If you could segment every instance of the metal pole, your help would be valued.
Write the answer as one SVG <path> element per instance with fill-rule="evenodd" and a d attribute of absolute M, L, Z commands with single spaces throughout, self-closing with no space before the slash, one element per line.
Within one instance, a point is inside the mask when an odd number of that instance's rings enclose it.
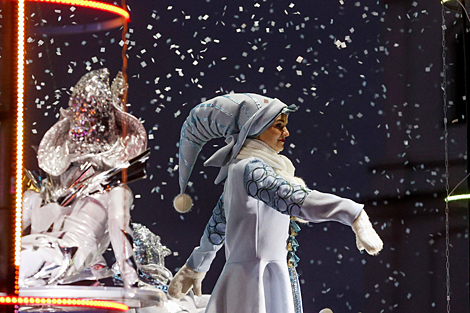
<path fill-rule="evenodd" d="M 469 149 L 470 145 L 470 109 L 470 105 L 468 92 L 469 88 L 470 80 L 468 76 L 470 72 L 469 65 L 467 58 L 467 52 L 469 51 L 469 47 L 466 46 L 469 42 L 467 37 L 468 25 L 469 22 L 467 13 L 470 5 L 470 1 L 464 0 L 464 9 L 462 13 L 463 23 L 463 46 L 464 68 L 464 90 L 465 98 L 466 116 L 467 138 L 467 175 L 470 174 L 470 159 L 469 161 L 470 151 Z M 467 189 L 470 194 L 470 178 L 467 178 Z M 467 213 L 467 224 L 466 226 L 468 230 L 469 225 L 468 216 L 468 210 Z M 470 201 L 467 201 L 467 209 L 470 209 Z M 470 269 L 470 262 L 469 264 L 469 271 Z"/>
<path fill-rule="evenodd" d="M 467 46 L 468 42 L 467 33 L 467 26 L 468 24 L 467 17 L 464 10 L 462 10 L 463 32 L 462 38 L 463 44 L 463 50 L 464 72 L 464 93 L 465 99 L 464 101 L 466 110 L 467 144 L 467 174 L 470 174 L 470 162 L 468 158 L 469 154 L 470 140 L 470 122 L 469 124 L 470 112 L 468 94 L 468 89 L 469 80 L 467 76 L 469 72 L 467 56 L 468 47 Z M 470 176 L 467 180 L 467 188 L 470 192 Z M 463 5 L 467 8 L 467 1 L 465 1 Z"/>

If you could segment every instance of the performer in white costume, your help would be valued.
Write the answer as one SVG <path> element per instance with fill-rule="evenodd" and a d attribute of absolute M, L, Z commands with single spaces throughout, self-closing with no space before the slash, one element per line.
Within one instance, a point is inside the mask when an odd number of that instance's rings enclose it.
<path fill-rule="evenodd" d="M 39 192 L 29 190 L 25 192 L 23 202 L 23 229 L 30 228 L 30 234 L 22 237 L 22 247 L 20 273 L 20 286 L 25 287 L 68 283 L 78 280 L 97 278 L 104 275 L 100 270 L 107 269 L 102 254 L 108 247 L 111 241 L 124 285 L 130 287 L 137 281 L 136 267 L 131 240 L 132 232 L 129 227 L 130 211 L 133 200 L 132 191 L 127 187 L 122 185 L 122 168 L 129 169 L 136 162 L 145 162 L 147 156 L 140 157 L 145 151 L 147 143 L 146 131 L 140 122 L 133 116 L 122 110 L 123 95 L 127 86 L 120 72 L 110 87 L 108 69 L 100 69 L 88 73 L 81 78 L 75 86 L 69 101 L 69 108 L 61 111 L 61 117 L 57 123 L 48 130 L 41 141 L 38 151 L 39 167 L 48 174 L 47 178 L 36 182 Z M 137 165 L 137 172 L 128 171 L 127 182 L 144 176 L 144 164 Z"/>
<path fill-rule="evenodd" d="M 217 166 L 221 168 L 215 183 L 225 181 L 224 190 L 201 239 L 199 247 L 195 248 L 186 263 L 176 275 L 169 287 L 169 296 L 180 298 L 193 287 L 196 294 L 201 294 L 201 283 L 217 252 L 225 242 L 226 263 L 211 296 L 205 313 L 233 313 L 237 312 L 270 313 L 302 313 L 300 290 L 295 269 L 298 258 L 294 255 L 298 245 L 294 237 L 299 229 L 296 220 L 301 219 L 313 222 L 336 221 L 352 226 L 356 236 L 358 248 L 374 255 L 382 249 L 383 243 L 373 228 L 362 205 L 347 199 L 309 189 L 302 180 L 294 175 L 295 168 L 290 160 L 278 153 L 283 150 L 285 138 L 290 135 L 286 127 L 289 113 L 298 109 L 295 105 L 288 106 L 281 101 L 254 94 L 229 94 L 206 101 L 193 109 L 184 123 L 181 132 L 179 160 L 179 168 L 181 193 L 174 200 L 175 209 L 183 213 L 192 207 L 192 200 L 184 192 L 198 154 L 204 144 L 212 138 L 225 137 L 227 145 L 219 150 L 205 162 L 205 166 Z"/>

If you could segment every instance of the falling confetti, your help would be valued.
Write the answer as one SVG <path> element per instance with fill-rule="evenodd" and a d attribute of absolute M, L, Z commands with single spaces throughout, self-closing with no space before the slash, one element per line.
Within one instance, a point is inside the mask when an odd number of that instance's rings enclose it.
<path fill-rule="evenodd" d="M 202 162 L 225 143 L 204 147 L 193 172 L 192 183 L 188 189 L 195 201 L 194 211 L 184 216 L 173 212 L 171 201 L 178 192 L 177 169 L 177 150 L 180 127 L 192 107 L 217 95 L 233 92 L 255 92 L 300 105 L 299 111 L 289 117 L 290 136 L 284 152 L 295 164 L 297 171 L 309 187 L 364 202 L 376 228 L 385 240 L 385 249 L 378 257 L 372 258 L 358 252 L 349 227 L 332 223 L 308 225 L 299 238 L 300 271 L 305 312 L 316 312 L 328 306 L 335 312 L 405 312 L 416 311 L 443 312 L 446 303 L 439 295 L 445 291 L 445 277 L 442 197 L 444 186 L 441 79 L 441 5 L 428 1 L 401 2 L 397 1 L 334 1 L 315 3 L 304 1 L 273 2 L 261 1 L 234 3 L 208 0 L 189 5 L 183 2 L 170 5 L 148 1 L 128 1 L 132 20 L 125 38 L 128 45 L 129 111 L 140 119 L 147 130 L 151 155 L 148 166 L 148 179 L 133 186 L 136 197 L 133 219 L 144 223 L 164 239 L 170 249 L 180 251 L 167 259 L 169 269 L 181 266 L 195 246 L 223 186 L 212 185 L 218 170 L 203 167 Z M 122 67 L 121 50 L 124 43 L 119 29 L 65 36 L 43 36 L 34 34 L 35 28 L 98 22 L 83 17 L 81 8 L 55 8 L 50 11 L 31 6 L 28 13 L 29 32 L 26 38 L 27 109 L 26 116 L 30 129 L 26 147 L 37 146 L 45 131 L 57 120 L 71 93 L 68 87 L 87 71 L 103 67 L 109 68 L 112 76 Z M 453 184 L 465 177 L 467 153 L 461 111 L 462 96 L 450 95 L 449 119 L 455 122 L 449 142 Z M 454 33 L 461 24 L 461 15 L 446 12 L 449 46 L 449 86 L 456 86 L 455 72 L 459 63 L 453 56 L 457 45 Z M 468 217 L 457 209 L 453 221 L 455 228 L 452 253 L 468 250 L 468 227 L 462 225 Z M 210 292 L 223 262 L 220 255 L 204 282 L 205 292 Z M 453 276 L 453 293 L 465 292 L 465 281 Z M 37 169 L 34 150 L 27 148 L 27 168 Z M 462 265 L 456 259 L 451 271 L 457 271 Z M 427 283 L 423 288 L 416 285 L 418 279 Z"/>

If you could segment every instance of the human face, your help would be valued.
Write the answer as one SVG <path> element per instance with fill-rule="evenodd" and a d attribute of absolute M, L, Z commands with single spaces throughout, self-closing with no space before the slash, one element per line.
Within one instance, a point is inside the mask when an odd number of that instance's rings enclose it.
<path fill-rule="evenodd" d="M 270 127 L 265 130 L 262 134 L 257 137 L 257 139 L 261 140 L 270 146 L 274 151 L 279 152 L 284 149 L 285 138 L 290 135 L 287 129 L 288 118 L 286 114 L 280 114 L 276 119 Z"/>

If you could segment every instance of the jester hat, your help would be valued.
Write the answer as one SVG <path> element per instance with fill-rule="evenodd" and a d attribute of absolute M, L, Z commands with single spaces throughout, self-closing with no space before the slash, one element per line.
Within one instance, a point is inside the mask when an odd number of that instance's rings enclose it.
<path fill-rule="evenodd" d="M 229 94 L 215 97 L 200 104 L 192 109 L 182 126 L 179 145 L 179 174 L 180 194 L 174 199 L 174 208 L 181 213 L 189 211 L 192 205 L 191 197 L 184 193 L 197 158 L 205 143 L 212 139 L 219 138 L 225 138 L 226 145 L 217 151 L 205 162 L 204 166 L 221 167 L 215 182 L 216 185 L 226 179 L 230 162 L 235 159 L 247 138 L 255 138 L 267 129 L 280 114 L 292 112 L 298 110 L 296 105 L 288 105 L 279 100 L 251 93 Z"/>

